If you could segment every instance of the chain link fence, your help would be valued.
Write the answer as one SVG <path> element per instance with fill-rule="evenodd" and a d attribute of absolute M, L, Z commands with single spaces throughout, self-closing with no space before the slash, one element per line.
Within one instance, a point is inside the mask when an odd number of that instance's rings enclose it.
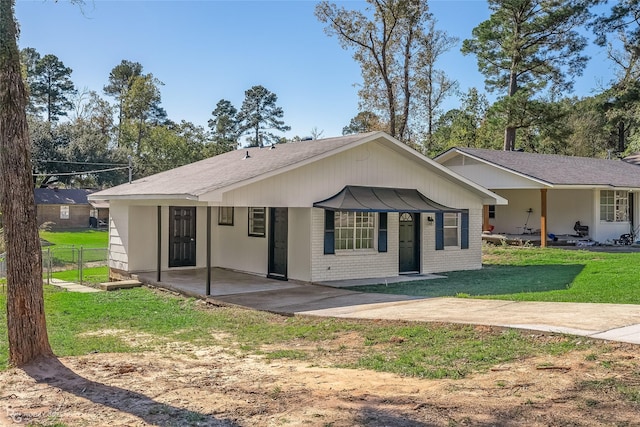
<path fill-rule="evenodd" d="M 0 254 L 0 278 L 6 278 L 6 257 L 4 253 Z"/>
<path fill-rule="evenodd" d="M 55 278 L 66 281 L 89 285 L 108 281 L 108 275 L 107 248 L 90 248 L 79 246 L 61 246 L 57 245 L 54 247 L 48 247 L 43 250 L 43 273 L 47 284 L 51 283 L 51 280 Z"/>
<path fill-rule="evenodd" d="M 108 281 L 108 275 L 107 248 L 88 248 L 80 246 L 57 246 L 44 248 L 42 252 L 43 272 L 43 277 L 46 283 L 50 284 L 53 278 L 71 282 L 88 285 L 100 283 Z M 4 253 L 0 255 L 0 279 L 6 278 L 6 257 Z"/>

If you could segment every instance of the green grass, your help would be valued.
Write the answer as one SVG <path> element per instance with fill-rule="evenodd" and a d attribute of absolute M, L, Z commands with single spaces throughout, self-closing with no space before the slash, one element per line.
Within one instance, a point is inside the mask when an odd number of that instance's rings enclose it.
<path fill-rule="evenodd" d="M 331 358 L 340 358 L 339 366 L 399 373 L 403 375 L 433 378 L 459 378 L 474 372 L 485 370 L 496 364 L 534 355 L 558 354 L 588 345 L 589 340 L 567 337 L 550 340 L 540 340 L 518 331 L 496 331 L 460 325 L 448 326 L 399 322 L 373 322 L 297 316 L 285 317 L 258 311 L 221 307 L 202 309 L 202 302 L 140 288 L 130 290 L 87 294 L 57 291 L 52 287 L 45 287 L 45 304 L 50 342 L 55 353 L 60 356 L 82 355 L 94 352 L 131 352 L 154 349 L 168 342 L 184 342 L 200 346 L 221 345 L 230 351 L 266 355 L 267 360 L 280 359 L 315 360 L 327 354 L 327 347 L 333 347 Z M 0 313 L 0 370 L 7 367 L 6 313 Z M 6 305 L 6 294 L 0 292 L 0 307 Z M 348 344 L 338 338 L 343 334 L 349 334 Z"/>
<path fill-rule="evenodd" d="M 43 245 L 44 264 L 45 268 L 50 264 L 54 267 L 59 267 L 71 264 L 77 263 L 80 255 L 80 249 L 82 246 L 82 262 L 87 262 L 106 261 L 106 250 L 108 246 L 108 232 L 103 230 L 85 229 L 74 231 L 40 231 L 40 238 L 50 243 L 50 245 Z"/>
<path fill-rule="evenodd" d="M 40 237 L 53 245 L 64 246 L 81 246 L 91 248 L 106 248 L 108 244 L 108 233 L 106 230 L 84 229 L 83 230 L 73 231 L 40 231 Z"/>
<path fill-rule="evenodd" d="M 107 282 L 109 279 L 109 270 L 108 266 L 101 266 L 99 267 L 91 267 L 83 268 L 83 283 L 97 284 Z M 70 270 L 60 271 L 52 273 L 52 277 L 69 282 L 80 282 L 79 271 L 77 270 Z"/>
<path fill-rule="evenodd" d="M 598 380 L 586 380 L 581 382 L 578 387 L 582 389 L 590 390 L 597 394 L 616 395 L 618 400 L 624 400 L 638 404 L 640 403 L 640 389 L 636 378 L 635 386 L 630 385 L 619 378 L 612 377 Z"/>
<path fill-rule="evenodd" d="M 401 294 L 430 297 L 447 296 L 457 296 L 526 301 L 544 301 L 640 304 L 640 253 L 610 253 L 550 248 L 484 247 L 484 269 L 476 271 L 461 271 L 444 274 L 445 278 L 385 285 L 358 286 L 349 288 L 356 291 Z"/>

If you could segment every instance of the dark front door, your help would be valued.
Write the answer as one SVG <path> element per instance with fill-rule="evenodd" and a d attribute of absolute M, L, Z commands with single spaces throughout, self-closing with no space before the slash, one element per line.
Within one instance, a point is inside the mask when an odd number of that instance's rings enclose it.
<path fill-rule="evenodd" d="M 400 213 L 399 224 L 399 273 L 419 272 L 419 257 L 420 251 L 419 238 L 420 234 L 419 229 L 419 213 Z"/>
<path fill-rule="evenodd" d="M 196 207 L 170 207 L 169 236 L 169 267 L 196 266 Z"/>
<path fill-rule="evenodd" d="M 269 221 L 269 258 L 268 275 L 271 277 L 285 280 L 287 279 L 288 223 L 288 208 L 270 208 Z"/>

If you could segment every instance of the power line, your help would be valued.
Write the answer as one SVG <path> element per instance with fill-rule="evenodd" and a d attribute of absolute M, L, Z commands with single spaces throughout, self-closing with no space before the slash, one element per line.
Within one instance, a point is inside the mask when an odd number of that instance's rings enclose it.
<path fill-rule="evenodd" d="M 32 161 L 40 163 L 51 163 L 74 164 L 88 165 L 107 166 L 127 166 L 127 164 L 121 163 L 113 163 L 91 162 L 78 162 L 74 161 L 54 160 L 39 160 L 35 159 Z"/>
<path fill-rule="evenodd" d="M 129 169 L 128 166 L 119 167 L 96 170 L 84 171 L 77 172 L 55 173 L 35 173 L 31 176 L 70 176 L 88 174 L 107 172 L 125 169 Z"/>

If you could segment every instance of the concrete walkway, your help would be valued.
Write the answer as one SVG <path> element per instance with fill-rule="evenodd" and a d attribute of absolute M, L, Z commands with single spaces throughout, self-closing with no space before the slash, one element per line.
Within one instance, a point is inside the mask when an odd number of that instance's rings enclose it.
<path fill-rule="evenodd" d="M 453 298 L 425 298 L 402 295 L 363 293 L 341 288 L 345 286 L 362 284 L 366 281 L 329 282 L 322 285 L 303 284 L 292 281 L 280 281 L 258 276 L 221 269 L 213 268 L 210 295 L 205 297 L 205 270 L 163 272 L 161 282 L 156 282 L 154 273 L 141 274 L 137 277 L 142 283 L 165 288 L 191 296 L 205 298 L 214 303 L 237 305 L 254 309 L 278 313 L 361 319 L 381 319 L 423 322 L 436 322 L 487 325 L 569 334 L 636 344 L 640 344 L 640 305 L 614 304 L 523 302 Z M 376 279 L 375 284 L 409 279 L 402 276 L 398 278 Z"/>
<path fill-rule="evenodd" d="M 102 290 L 91 287 L 82 285 L 75 283 L 53 278 L 49 281 L 51 285 L 67 290 L 71 292 L 90 293 L 97 292 L 102 292 Z"/>
<path fill-rule="evenodd" d="M 299 311 L 300 314 L 346 318 L 371 319 L 381 319 L 486 325 L 569 334 L 588 337 L 636 344 L 640 344 L 640 305 L 543 302 L 524 302 L 447 298 L 433 298 L 392 303 L 383 303 L 340 307 L 318 310 Z"/>

